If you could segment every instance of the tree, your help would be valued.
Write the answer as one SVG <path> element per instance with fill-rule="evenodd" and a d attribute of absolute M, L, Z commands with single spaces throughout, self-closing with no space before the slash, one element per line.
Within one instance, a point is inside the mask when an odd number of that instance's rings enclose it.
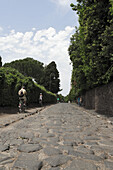
<path fill-rule="evenodd" d="M 68 49 L 68 50 L 70 57 L 71 60 L 73 64 L 72 78 L 71 81 L 72 89 L 70 90 L 74 92 L 71 93 L 74 93 L 74 96 L 72 95 L 70 95 L 74 97 L 75 95 L 79 95 L 78 94 L 81 88 L 81 92 L 85 90 L 83 89 L 86 89 L 86 79 L 85 75 L 83 71 L 83 67 L 84 67 L 80 52 L 81 51 L 80 38 L 80 33 L 78 29 L 77 29 L 75 34 L 72 36 L 70 45 Z"/>
<path fill-rule="evenodd" d="M 2 57 L 0 55 L 0 67 L 2 67 Z"/>
<path fill-rule="evenodd" d="M 60 86 L 59 73 L 56 67 L 56 64 L 53 60 L 50 64 L 45 67 L 44 72 L 45 72 L 44 77 L 44 84 L 43 84 L 46 89 L 54 93 L 59 93 L 57 92 L 61 90 L 59 88 Z"/>
<path fill-rule="evenodd" d="M 75 88 L 75 92 L 77 96 L 78 95 L 89 89 L 90 89 L 105 83 L 105 79 L 107 79 L 108 81 L 108 77 L 109 77 L 109 81 L 112 80 L 112 76 L 109 76 L 109 71 L 112 72 L 112 57 L 112 48 L 113 44 L 112 37 L 113 37 L 112 32 L 113 25 L 112 24 L 112 16 L 110 11 L 112 8 L 111 9 L 111 4 L 109 0 L 102 0 L 104 1 L 96 0 L 77 0 L 77 5 L 71 4 L 72 9 L 76 11 L 79 17 L 79 27 L 76 33 L 72 36 L 71 40 L 71 44 L 69 47 L 69 52 L 70 58 L 73 64 L 72 85 L 72 90 L 71 90 L 73 93 L 73 88 Z M 73 82 L 76 82 L 76 85 L 73 85 Z M 108 41 L 109 37 L 111 41 Z M 106 39 L 107 41 L 107 45 L 106 43 Z M 108 69 L 111 68 L 110 70 Z"/>
<path fill-rule="evenodd" d="M 32 58 L 26 58 L 22 60 L 17 60 L 10 63 L 8 63 L 4 64 L 4 67 L 11 67 L 16 69 L 25 76 L 29 76 L 35 79 L 35 80 L 38 84 L 42 84 L 43 71 L 44 67 L 43 68 L 43 63 L 39 62 L 40 61 L 35 60 Z"/>
<path fill-rule="evenodd" d="M 4 64 L 4 67 L 11 67 L 16 69 L 25 76 L 30 77 L 32 77 L 34 81 L 43 86 L 48 90 L 49 90 L 54 93 L 58 93 L 56 92 L 60 91 L 59 86 L 60 86 L 59 73 L 56 67 L 56 63 L 54 62 L 52 62 L 48 65 L 44 67 L 43 65 L 44 64 L 40 62 L 31 58 L 26 58 L 22 60 L 17 60 L 10 63 L 8 63 Z"/>

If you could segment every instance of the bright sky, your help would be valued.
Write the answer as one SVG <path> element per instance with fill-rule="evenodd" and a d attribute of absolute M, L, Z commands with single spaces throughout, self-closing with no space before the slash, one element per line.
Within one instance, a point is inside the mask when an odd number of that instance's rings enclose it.
<path fill-rule="evenodd" d="M 64 90 L 60 93 L 65 96 L 70 92 L 71 74 L 72 67 L 70 64 L 70 59 L 68 53 L 68 48 L 70 43 L 70 39 L 71 35 L 75 33 L 75 26 L 79 27 L 78 26 L 78 18 L 75 12 L 70 8 L 70 3 L 76 4 L 76 0 L 0 0 L 0 8 L 1 6 L 0 13 L 0 55 L 2 59 L 3 64 L 9 62 L 19 59 L 24 59 L 22 58 L 30 57 L 43 63 L 46 65 L 53 61 L 57 64 L 57 68 L 59 72 L 60 76 L 60 88 Z"/>

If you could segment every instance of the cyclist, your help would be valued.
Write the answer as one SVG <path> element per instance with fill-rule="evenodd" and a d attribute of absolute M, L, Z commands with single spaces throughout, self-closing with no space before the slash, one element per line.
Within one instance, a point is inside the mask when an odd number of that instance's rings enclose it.
<path fill-rule="evenodd" d="M 24 86 L 21 86 L 23 87 L 19 90 L 18 94 L 19 96 L 19 100 L 23 100 L 24 102 L 25 107 L 26 105 L 26 99 L 27 101 L 26 96 L 27 93 Z"/>

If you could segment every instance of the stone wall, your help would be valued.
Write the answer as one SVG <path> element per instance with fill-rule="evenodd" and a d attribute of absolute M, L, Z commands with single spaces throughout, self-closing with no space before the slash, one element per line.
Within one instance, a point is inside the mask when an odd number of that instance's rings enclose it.
<path fill-rule="evenodd" d="M 110 83 L 106 85 L 101 86 L 86 92 L 86 93 L 83 97 L 84 103 L 84 107 L 87 109 L 92 109 L 99 113 L 109 115 L 113 115 L 113 82 Z"/>
<path fill-rule="evenodd" d="M 86 92 L 84 96 L 82 96 L 83 98 L 83 105 L 84 105 L 86 109 L 95 109 L 95 89 L 93 89 L 91 90 Z"/>

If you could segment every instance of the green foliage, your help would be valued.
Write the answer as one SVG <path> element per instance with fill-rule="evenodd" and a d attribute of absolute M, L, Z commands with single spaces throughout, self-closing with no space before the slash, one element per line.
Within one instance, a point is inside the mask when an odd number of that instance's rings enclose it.
<path fill-rule="evenodd" d="M 0 55 L 0 68 L 2 65 L 2 59 Z"/>
<path fill-rule="evenodd" d="M 113 16 L 113 0 L 110 0 L 111 5 L 110 10 Z"/>
<path fill-rule="evenodd" d="M 60 86 L 59 73 L 56 67 L 56 66 L 55 62 L 52 62 L 48 65 L 44 67 L 43 68 L 43 63 L 40 62 L 31 58 L 26 58 L 22 60 L 17 60 L 10 63 L 8 63 L 4 64 L 4 67 L 11 67 L 16 69 L 25 76 L 27 76 L 31 77 L 39 84 L 43 86 L 48 90 L 49 90 L 54 93 L 58 93 L 56 92 L 60 91 L 59 86 Z"/>
<path fill-rule="evenodd" d="M 41 79 L 43 75 L 43 68 L 44 70 L 43 65 L 44 64 L 40 62 L 31 58 L 26 58 L 22 60 L 17 60 L 10 63 L 8 63 L 4 64 L 4 67 L 11 67 L 16 69 L 25 76 L 29 76 L 35 78 L 36 82 L 40 84 L 41 84 Z"/>
<path fill-rule="evenodd" d="M 22 86 L 23 85 L 24 85 L 27 91 L 27 103 L 28 105 L 32 103 L 37 103 L 38 105 L 39 99 L 39 95 L 41 91 L 43 94 L 44 103 L 55 103 L 56 101 L 56 96 L 53 94 L 45 90 L 45 88 L 33 82 L 31 77 L 26 77 L 20 73 L 15 69 L 8 67 L 1 67 L 0 70 L 0 106 L 17 106 L 18 104 L 18 92 Z"/>
<path fill-rule="evenodd" d="M 68 95 L 64 97 L 64 102 L 66 102 L 66 104 L 69 100 L 69 99 Z"/>
<path fill-rule="evenodd" d="M 57 94 L 57 98 L 59 98 L 59 102 L 64 102 L 65 97 L 61 94 Z"/>
<path fill-rule="evenodd" d="M 93 0 L 89 1 L 85 0 L 77 0 L 77 5 L 71 4 L 72 9 L 76 11 L 78 11 L 77 12 L 79 16 L 79 23 L 80 25 L 71 39 L 71 43 L 68 50 L 69 52 L 70 58 L 73 64 L 72 83 L 72 88 L 69 95 L 70 95 L 72 99 L 74 95 L 77 96 L 84 93 L 85 91 L 95 87 L 109 82 L 113 80 L 113 72 L 112 74 L 113 66 L 113 47 L 112 49 L 113 43 L 113 24 L 111 12 L 112 7 L 110 1 L 108 0 L 98 1 L 100 0 Z"/>
<path fill-rule="evenodd" d="M 44 79 L 44 83 L 43 84 L 46 89 L 54 93 L 58 93 L 59 90 L 60 92 L 59 85 L 60 87 L 59 73 L 56 67 L 56 65 L 54 61 L 52 62 L 46 66 L 44 70 L 45 74 L 44 77 L 45 75 Z"/>

